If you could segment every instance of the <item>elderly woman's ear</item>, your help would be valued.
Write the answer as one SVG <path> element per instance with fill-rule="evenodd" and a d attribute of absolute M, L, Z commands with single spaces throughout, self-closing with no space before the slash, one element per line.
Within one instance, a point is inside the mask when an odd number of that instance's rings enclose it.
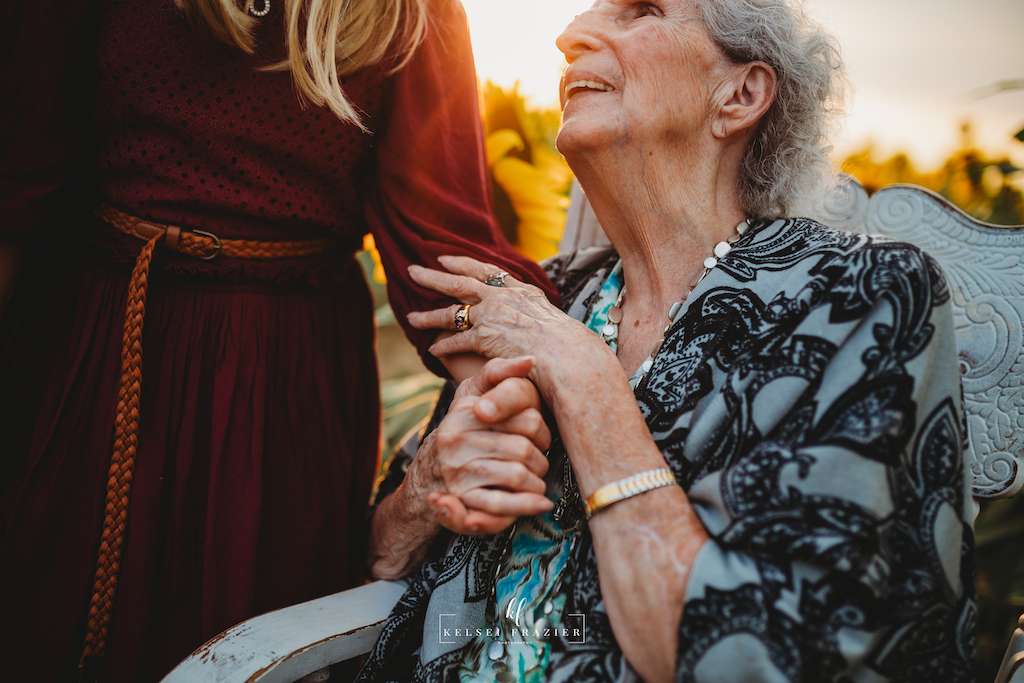
<path fill-rule="evenodd" d="M 725 139 L 737 133 L 756 130 L 757 123 L 768 110 L 775 98 L 777 82 L 777 76 L 773 68 L 763 62 L 755 61 L 735 66 L 719 90 L 721 97 L 716 99 L 722 103 L 713 114 L 712 125 L 712 133 L 716 138 Z"/>

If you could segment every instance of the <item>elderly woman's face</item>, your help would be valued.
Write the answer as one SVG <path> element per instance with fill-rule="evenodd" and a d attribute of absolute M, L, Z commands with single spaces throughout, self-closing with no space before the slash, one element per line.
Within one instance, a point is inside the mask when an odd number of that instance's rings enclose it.
<path fill-rule="evenodd" d="M 646 3 L 633 0 L 597 0 L 590 10 L 576 17 L 556 42 L 568 61 L 563 80 L 563 125 L 558 137 L 558 148 L 566 154 L 618 144 L 636 146 L 690 143 L 708 124 L 711 98 L 727 62 L 694 14 L 689 0 L 654 0 Z"/>

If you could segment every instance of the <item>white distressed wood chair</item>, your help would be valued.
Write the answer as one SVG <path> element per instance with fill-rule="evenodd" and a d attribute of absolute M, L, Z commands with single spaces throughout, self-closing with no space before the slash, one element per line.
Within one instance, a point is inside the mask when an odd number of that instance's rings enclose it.
<path fill-rule="evenodd" d="M 918 245 L 936 258 L 944 269 L 952 289 L 969 434 L 968 459 L 975 498 L 1004 498 L 1016 494 L 1024 484 L 1024 257 L 1024 226 L 1005 228 L 977 222 L 933 192 L 907 185 L 886 187 L 870 198 L 856 181 L 846 176 L 811 215 L 825 224 L 855 232 L 881 234 Z M 197 650 L 165 678 L 163 683 L 286 683 L 323 680 L 324 668 L 370 651 L 389 613 L 405 588 L 401 582 L 379 582 L 259 616 L 229 629 Z M 562 252 L 607 242 L 584 195 L 575 187 L 562 242 Z M 996 683 L 1024 683 L 1024 616 L 1003 661 Z"/>

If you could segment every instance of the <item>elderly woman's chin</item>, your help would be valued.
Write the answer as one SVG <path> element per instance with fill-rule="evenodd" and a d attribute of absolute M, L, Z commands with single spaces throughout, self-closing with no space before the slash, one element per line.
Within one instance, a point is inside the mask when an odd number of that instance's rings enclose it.
<path fill-rule="evenodd" d="M 556 147 L 572 167 L 574 158 L 579 158 L 579 155 L 597 151 L 608 146 L 617 136 L 621 137 L 620 126 L 617 126 L 614 119 L 607 117 L 572 115 L 567 117 L 563 112 L 563 120 L 556 139 Z"/>

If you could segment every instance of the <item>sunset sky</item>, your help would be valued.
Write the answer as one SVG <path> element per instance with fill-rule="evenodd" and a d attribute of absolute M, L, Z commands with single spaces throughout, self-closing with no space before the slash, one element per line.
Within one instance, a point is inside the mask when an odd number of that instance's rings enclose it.
<path fill-rule="evenodd" d="M 970 3 L 950 0 L 808 0 L 806 10 L 838 37 L 854 89 L 843 131 L 833 140 L 840 155 L 860 149 L 871 139 L 881 155 L 906 150 L 922 170 L 931 170 L 959 146 L 961 121 L 972 121 L 976 142 L 989 153 L 1009 153 L 1018 166 L 1024 166 L 1024 145 L 1010 139 L 1024 124 L 1024 89 L 978 99 L 971 94 L 1001 80 L 1024 80 L 1024 0 L 976 0 Z M 535 107 L 557 104 L 557 85 L 564 60 L 553 41 L 575 15 L 588 8 L 593 0 L 463 0 L 469 19 L 480 77 L 508 86 L 519 80 L 521 91 Z"/>

